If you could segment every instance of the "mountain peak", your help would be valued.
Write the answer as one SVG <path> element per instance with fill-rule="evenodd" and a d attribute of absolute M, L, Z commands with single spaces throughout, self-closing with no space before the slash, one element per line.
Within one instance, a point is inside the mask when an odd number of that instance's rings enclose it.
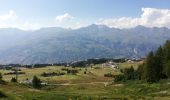
<path fill-rule="evenodd" d="M 139 25 L 134 28 L 142 29 L 140 28 L 147 28 L 145 26 Z"/>
<path fill-rule="evenodd" d="M 91 25 L 85 27 L 79 28 L 81 29 L 94 30 L 103 30 L 110 29 L 108 26 L 104 25 L 91 24 Z"/>
<path fill-rule="evenodd" d="M 104 25 L 94 24 L 92 24 L 86 27 L 100 28 L 110 28 L 108 26 Z"/>

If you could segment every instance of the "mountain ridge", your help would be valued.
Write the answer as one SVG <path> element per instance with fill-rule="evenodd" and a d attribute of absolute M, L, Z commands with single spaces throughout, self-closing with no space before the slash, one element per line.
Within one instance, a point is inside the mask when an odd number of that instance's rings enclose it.
<path fill-rule="evenodd" d="M 33 31 L 21 31 L 23 30 L 15 31 L 11 32 L 17 36 L 9 34 L 10 32 L 6 31 L 4 32 L 0 30 L 0 63 L 4 64 L 15 63 L 27 64 L 46 63 L 68 62 L 71 61 L 88 59 L 93 58 L 104 58 L 135 57 L 145 57 L 147 53 L 151 50 L 155 50 L 159 46 L 163 44 L 166 40 L 170 40 L 170 29 L 164 27 L 160 28 L 155 27 L 151 28 L 140 26 L 128 29 L 123 29 L 111 28 L 104 25 L 97 25 L 93 24 L 88 26 L 77 29 L 66 29 L 58 27 L 53 27 L 43 28 L 39 30 Z M 5 33 L 6 37 L 3 35 Z"/>

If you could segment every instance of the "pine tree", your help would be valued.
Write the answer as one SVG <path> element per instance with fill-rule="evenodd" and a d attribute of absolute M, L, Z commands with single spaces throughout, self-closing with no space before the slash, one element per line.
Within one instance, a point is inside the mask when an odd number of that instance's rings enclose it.
<path fill-rule="evenodd" d="M 163 47 L 164 56 L 163 57 L 163 69 L 164 67 L 163 71 L 165 75 L 169 78 L 170 78 L 170 41 L 168 41 L 170 40 L 166 41 L 165 45 Z"/>
<path fill-rule="evenodd" d="M 33 88 L 39 89 L 40 87 L 41 89 L 41 80 L 36 76 L 34 76 L 32 82 Z"/>
<path fill-rule="evenodd" d="M 155 54 L 155 60 L 154 58 L 155 62 L 154 60 L 155 66 L 154 67 L 155 73 L 156 77 L 155 75 L 156 79 L 156 80 L 160 80 L 163 76 L 163 56 L 164 56 L 162 47 L 160 46 L 157 50 Z"/>
<path fill-rule="evenodd" d="M 137 74 L 132 65 L 130 68 L 125 68 L 123 72 L 125 76 L 125 79 L 128 80 L 134 80 L 138 78 Z"/>
<path fill-rule="evenodd" d="M 161 79 L 170 78 L 170 42 L 169 40 L 167 41 L 166 42 L 162 48 L 161 46 L 156 50 L 155 54 L 152 52 L 149 53 L 144 63 L 144 64 L 139 66 L 137 71 L 139 76 L 139 80 L 140 78 L 146 80 L 148 82 L 156 82 L 160 80 Z"/>
<path fill-rule="evenodd" d="M 144 65 L 146 64 L 142 64 L 138 66 L 137 71 L 137 75 L 139 80 L 144 79 L 143 75 L 144 77 Z"/>
<path fill-rule="evenodd" d="M 146 63 L 144 69 L 144 78 L 147 82 L 152 83 L 157 81 L 156 76 L 155 67 L 154 69 L 155 65 L 154 61 L 155 63 L 154 58 L 154 54 L 152 50 L 148 55 L 146 59 Z"/>

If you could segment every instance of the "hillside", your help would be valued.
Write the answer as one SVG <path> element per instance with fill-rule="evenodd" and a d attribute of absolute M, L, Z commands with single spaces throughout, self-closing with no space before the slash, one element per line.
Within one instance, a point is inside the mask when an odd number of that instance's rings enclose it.
<path fill-rule="evenodd" d="M 170 29 L 164 27 L 160 28 L 155 27 L 149 28 L 143 26 L 139 26 L 129 29 L 122 29 L 110 28 L 106 26 L 102 25 L 96 25 L 95 24 L 77 29 L 67 29 L 55 27 L 44 28 L 34 31 L 25 31 L 17 29 L 0 29 L 0 63 L 4 64 L 9 63 L 22 63 L 26 64 L 43 63 L 70 62 L 68 61 L 82 60 L 90 58 L 95 58 L 112 57 L 116 58 L 123 57 L 145 57 L 148 52 L 152 50 L 155 50 L 158 46 L 162 45 L 165 41 L 170 39 Z"/>

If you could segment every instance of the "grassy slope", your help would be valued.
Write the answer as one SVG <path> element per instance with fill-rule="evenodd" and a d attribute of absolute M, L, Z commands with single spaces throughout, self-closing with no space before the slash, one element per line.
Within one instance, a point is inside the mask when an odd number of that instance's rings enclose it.
<path fill-rule="evenodd" d="M 115 73 L 113 69 L 109 68 L 93 69 L 95 68 L 87 68 L 87 74 L 84 74 L 85 68 L 77 68 L 79 71 L 80 72 L 76 75 L 68 75 L 68 74 L 61 76 L 45 77 L 39 76 L 44 72 L 58 72 L 58 71 L 62 72 L 61 69 L 62 68 L 64 67 L 58 66 L 51 66 L 53 67 L 49 66 L 51 67 L 37 68 L 29 69 L 25 68 L 21 68 L 22 71 L 26 73 L 26 74 L 19 75 L 19 81 L 23 81 L 27 79 L 26 78 L 30 79 L 35 75 L 41 78 L 41 80 L 48 82 L 57 83 L 61 83 L 65 82 L 65 83 L 69 82 L 73 83 L 78 81 L 81 82 L 88 81 L 86 82 L 97 81 L 109 81 L 113 78 L 108 78 L 104 77 L 104 74 L 110 72 Z M 3 74 L 4 80 L 9 82 L 13 76 L 14 77 L 16 76 L 14 75 L 4 75 Z M 4 70 L 0 70 L 0 71 L 2 74 L 6 73 L 11 71 Z"/>
<path fill-rule="evenodd" d="M 105 87 L 103 84 L 83 84 L 64 86 L 46 86 L 41 89 L 43 90 L 36 90 L 31 88 L 27 86 L 20 85 L 14 84 L 10 84 L 4 85 L 1 87 L 1 91 L 5 91 L 6 95 L 7 93 L 9 97 L 8 99 L 17 100 L 66 100 L 70 99 L 75 100 L 89 100 L 93 99 L 100 100 L 110 99 L 111 100 L 118 100 L 125 99 L 125 98 L 130 100 L 132 99 L 136 99 L 149 100 L 147 99 L 154 100 L 152 99 L 159 100 L 169 100 L 170 96 L 170 84 L 167 84 L 167 81 L 163 81 L 159 83 L 152 84 L 148 84 L 137 81 L 135 84 L 131 82 L 127 82 L 127 83 L 123 85 L 121 84 L 112 84 Z"/>
<path fill-rule="evenodd" d="M 25 78 L 30 78 L 34 75 L 38 75 L 42 80 L 47 81 L 47 80 L 53 83 L 70 83 L 73 85 L 68 85 L 46 86 L 41 89 L 42 90 L 37 90 L 33 89 L 29 86 L 22 85 L 16 84 L 8 83 L 5 85 L 0 85 L 0 91 L 4 91 L 8 96 L 9 97 L 5 99 L 7 100 L 70 100 L 104 100 L 108 99 L 109 100 L 134 99 L 142 99 L 149 100 L 147 99 L 153 100 L 151 99 L 160 100 L 168 100 L 170 97 L 170 87 L 169 80 L 162 80 L 161 82 L 153 84 L 147 84 L 140 81 L 136 81 L 134 82 L 130 81 L 125 83 L 115 84 L 110 84 L 106 85 L 101 82 L 111 82 L 112 78 L 107 78 L 103 77 L 104 74 L 110 72 L 114 74 L 118 74 L 110 68 L 98 69 L 91 68 L 87 68 L 88 73 L 84 75 L 85 68 L 83 68 L 79 71 L 78 75 L 68 75 L 45 78 L 39 76 L 42 72 L 46 72 L 55 71 L 61 70 L 62 67 L 58 67 L 52 66 L 54 67 L 50 67 L 31 69 L 22 69 L 22 71 L 26 72 L 26 75 L 20 75 L 19 78 L 21 80 L 25 80 Z M 137 63 L 122 63 L 124 64 L 119 64 L 120 68 L 124 68 L 128 67 L 132 65 L 135 67 L 139 64 Z M 10 80 L 12 76 L 4 76 L 4 80 L 5 78 L 7 82 Z M 97 65 L 98 68 L 102 65 Z M 5 72 L 4 70 L 2 71 L 1 69 L 1 72 Z"/>
<path fill-rule="evenodd" d="M 117 63 L 117 65 L 118 65 L 120 69 L 129 68 L 132 66 L 135 68 L 133 69 L 137 69 L 137 68 L 139 64 L 140 66 L 141 62 L 135 63 L 137 62 L 127 62 L 123 63 Z"/>

